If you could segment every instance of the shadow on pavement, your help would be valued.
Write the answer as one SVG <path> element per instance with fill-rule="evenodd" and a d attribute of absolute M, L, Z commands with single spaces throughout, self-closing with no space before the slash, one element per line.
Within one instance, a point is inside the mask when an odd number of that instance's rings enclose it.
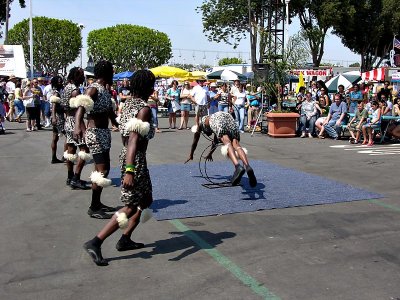
<path fill-rule="evenodd" d="M 191 231 L 177 232 L 170 232 L 170 234 L 179 235 L 168 239 L 157 241 L 151 244 L 145 245 L 146 248 L 154 247 L 151 251 L 144 251 L 128 255 L 108 258 L 107 261 L 123 260 L 137 258 L 148 259 L 156 255 L 172 253 L 179 251 L 184 251 L 173 258 L 169 259 L 169 261 L 178 261 L 203 249 L 212 249 L 223 242 L 223 240 L 235 237 L 237 235 L 232 232 L 226 232 L 214 233 L 207 231 L 203 231 L 189 230 Z M 202 244 L 201 247 L 189 237 L 194 237 Z"/>

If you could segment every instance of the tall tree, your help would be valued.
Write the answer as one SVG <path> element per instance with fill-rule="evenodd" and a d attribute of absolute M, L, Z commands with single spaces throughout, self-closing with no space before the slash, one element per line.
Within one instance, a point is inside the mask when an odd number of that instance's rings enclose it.
<path fill-rule="evenodd" d="M 262 63 L 266 48 L 267 42 L 266 29 L 267 23 L 264 19 L 263 5 L 269 0 L 203 0 L 202 5 L 197 8 L 197 12 L 201 12 L 203 22 L 204 32 L 210 41 L 223 42 L 237 47 L 239 43 L 249 32 L 253 64 L 257 62 Z M 291 16 L 298 16 L 304 34 L 308 41 L 314 66 L 319 66 L 324 53 L 324 42 L 328 29 L 332 27 L 336 14 L 343 6 L 341 0 L 291 0 L 289 6 Z M 282 6 L 285 1 L 279 0 Z M 277 2 L 272 0 L 269 4 Z M 249 3 L 251 8 L 249 11 Z"/>
<path fill-rule="evenodd" d="M 11 5 L 13 1 L 14 0 L 0 0 L 0 28 L 3 27 L 7 19 L 7 1 L 8 3 L 9 9 L 8 13 L 10 18 Z M 25 8 L 26 5 L 25 0 L 19 0 L 20 7 Z M 3 35 L 3 33 L 1 30 L 0 32 L 0 37 L 4 36 Z"/>
<path fill-rule="evenodd" d="M 361 56 L 361 71 L 371 70 L 374 66 L 379 66 L 388 54 L 392 47 L 393 36 L 400 33 L 400 13 L 398 10 L 398 0 L 348 0 L 349 4 L 347 9 L 341 11 L 334 26 L 334 33 L 340 37 L 344 45 Z M 359 21 L 364 19 L 364 23 Z"/>
<path fill-rule="evenodd" d="M 82 41 L 80 29 L 78 25 L 68 20 L 62 20 L 44 17 L 36 17 L 32 19 L 33 25 L 33 55 L 34 67 L 38 70 L 56 74 L 61 70 L 63 70 L 70 64 L 78 58 L 82 45 Z M 10 44 L 19 44 L 23 46 L 26 61 L 29 66 L 29 54 L 30 54 L 28 41 L 29 39 L 29 25 L 28 18 L 16 24 L 9 32 L 8 40 Z"/>
<path fill-rule="evenodd" d="M 209 41 L 222 42 L 231 45 L 236 48 L 242 39 L 249 33 L 250 37 L 252 65 L 258 62 L 262 63 L 265 49 L 266 41 L 263 35 L 265 31 L 264 26 L 262 10 L 262 0 L 204 0 L 201 6 L 196 9 L 197 12 L 202 14 L 203 30 Z M 250 2 L 250 10 L 248 5 Z"/>
<path fill-rule="evenodd" d="M 285 51 L 284 62 L 285 60 L 289 69 L 297 68 L 298 67 L 303 66 L 309 61 L 310 53 L 311 53 L 308 42 L 305 36 L 304 32 L 301 31 L 296 34 L 290 37 L 286 46 Z"/>
<path fill-rule="evenodd" d="M 122 71 L 133 70 L 140 68 L 152 68 L 166 63 L 172 57 L 171 44 L 169 37 L 164 33 L 148 28 L 142 26 L 121 24 L 111 27 L 91 31 L 88 36 L 88 54 L 92 56 L 95 62 L 103 58 L 112 61 L 117 72 Z"/>
<path fill-rule="evenodd" d="M 299 19 L 304 34 L 308 41 L 313 63 L 316 68 L 320 65 L 324 52 L 324 48 L 325 38 L 328 31 L 336 21 L 337 15 L 341 10 L 345 9 L 345 1 L 333 0 L 292 0 L 289 5 L 292 15 L 296 15 Z"/>

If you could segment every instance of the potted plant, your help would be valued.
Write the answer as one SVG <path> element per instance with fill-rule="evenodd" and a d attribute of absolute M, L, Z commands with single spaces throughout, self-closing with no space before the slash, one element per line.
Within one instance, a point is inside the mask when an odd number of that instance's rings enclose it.
<path fill-rule="evenodd" d="M 266 118 L 268 123 L 268 135 L 272 137 L 295 137 L 296 135 L 299 114 L 288 110 L 282 110 L 282 102 L 283 96 L 282 87 L 284 84 L 286 79 L 287 73 L 286 71 L 287 67 L 285 62 L 280 63 L 282 64 L 276 66 L 274 71 L 276 83 L 266 83 L 264 86 L 266 93 L 277 100 L 277 110 L 274 109 L 264 114 Z"/>

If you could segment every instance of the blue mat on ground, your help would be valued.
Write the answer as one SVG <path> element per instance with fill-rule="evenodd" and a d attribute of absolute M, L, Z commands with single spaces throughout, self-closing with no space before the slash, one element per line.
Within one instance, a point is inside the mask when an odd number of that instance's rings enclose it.
<path fill-rule="evenodd" d="M 241 186 L 210 189 L 201 185 L 208 183 L 201 175 L 198 163 L 182 164 L 155 165 L 149 168 L 152 177 L 154 202 L 151 207 L 155 218 L 159 220 L 228 214 L 278 208 L 282 208 L 334 203 L 370 199 L 382 198 L 382 195 L 332 180 L 275 164 L 263 161 L 250 161 L 259 182 L 255 188 L 250 188 L 246 173 L 242 178 Z M 234 170 L 233 166 L 230 161 L 222 162 L 207 162 L 206 171 L 212 182 L 224 182 L 229 180 Z M 113 169 L 110 175 L 118 174 L 113 180 L 114 184 L 119 181 L 119 170 Z M 204 174 L 204 164 L 201 164 L 202 171 Z"/>

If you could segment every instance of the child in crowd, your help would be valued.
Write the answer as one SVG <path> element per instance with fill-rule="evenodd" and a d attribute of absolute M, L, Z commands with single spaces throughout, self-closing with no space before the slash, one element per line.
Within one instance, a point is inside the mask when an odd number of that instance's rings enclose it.
<path fill-rule="evenodd" d="M 373 139 L 373 129 L 375 129 L 380 128 L 381 124 L 380 125 L 381 119 L 381 109 L 379 108 L 379 104 L 376 100 L 371 103 L 372 112 L 368 120 L 367 119 L 367 123 L 362 126 L 362 130 L 364 138 L 362 145 L 372 146 L 374 144 Z"/>
<path fill-rule="evenodd" d="M 363 125 L 366 121 L 368 117 L 368 113 L 364 106 L 363 102 L 358 102 L 357 107 L 357 109 L 354 116 L 352 117 L 347 126 L 351 136 L 349 142 L 355 144 L 359 143 L 360 139 L 361 131 Z"/>

